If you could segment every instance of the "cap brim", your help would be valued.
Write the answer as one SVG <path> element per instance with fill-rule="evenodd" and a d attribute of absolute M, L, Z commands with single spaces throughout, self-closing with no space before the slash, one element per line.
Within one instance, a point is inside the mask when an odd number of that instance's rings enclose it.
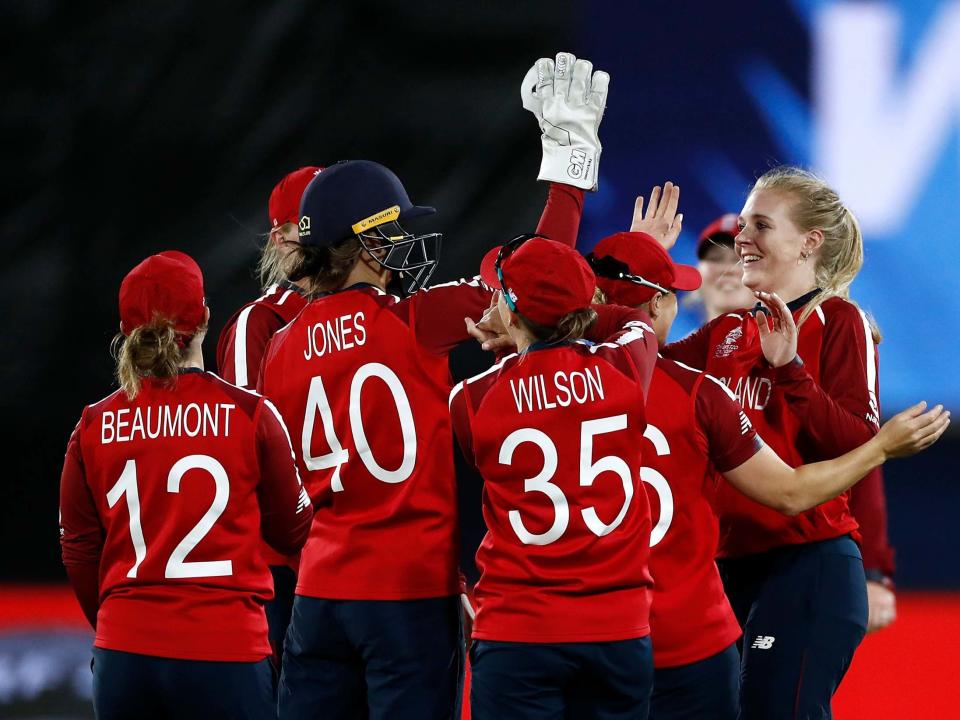
<path fill-rule="evenodd" d="M 397 218 L 402 220 L 434 214 L 437 212 L 436 208 L 428 206 L 412 206 L 406 210 L 402 211 Z"/>
<path fill-rule="evenodd" d="M 480 276 L 484 283 L 492 288 L 496 289 L 500 288 L 500 284 L 496 269 L 496 261 L 502 246 L 496 246 L 485 254 L 480 266 Z"/>
<path fill-rule="evenodd" d="M 688 265 L 678 264 L 674 264 L 675 279 L 672 284 L 672 289 L 683 291 L 692 291 L 700 288 L 702 282 L 702 278 L 697 268 Z"/>

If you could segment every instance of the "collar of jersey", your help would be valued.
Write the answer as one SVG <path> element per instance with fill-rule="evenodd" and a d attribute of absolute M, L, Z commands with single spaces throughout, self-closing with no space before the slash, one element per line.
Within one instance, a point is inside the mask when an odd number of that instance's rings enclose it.
<path fill-rule="evenodd" d="M 526 352 L 530 352 L 555 348 L 573 344 L 573 341 L 569 340 L 563 340 L 561 341 L 550 342 L 542 341 L 537 341 L 528 346 Z"/>
<path fill-rule="evenodd" d="M 815 288 L 809 292 L 787 303 L 788 309 L 793 313 L 803 307 L 821 292 L 821 288 Z M 762 310 L 762 304 L 758 301 L 752 310 L 752 314 L 756 314 L 757 312 Z"/>
<path fill-rule="evenodd" d="M 285 290 L 289 290 L 301 295 L 304 295 L 304 290 L 297 285 L 287 280 L 283 279 L 278 281 L 277 285 Z"/>
<path fill-rule="evenodd" d="M 178 375 L 197 373 L 201 374 L 205 372 L 205 371 L 199 368 L 191 367 L 182 367 L 178 369 Z"/>
<path fill-rule="evenodd" d="M 319 298 L 322 297 L 327 297 L 336 294 L 353 290 L 368 288 L 373 289 L 379 292 L 382 292 L 379 287 L 370 283 L 362 282 L 358 282 L 346 287 L 331 291 L 324 291 L 316 294 L 315 297 Z"/>

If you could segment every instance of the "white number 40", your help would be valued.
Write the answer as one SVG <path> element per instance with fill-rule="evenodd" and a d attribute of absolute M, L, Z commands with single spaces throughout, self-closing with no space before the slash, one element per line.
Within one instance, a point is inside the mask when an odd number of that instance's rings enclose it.
<path fill-rule="evenodd" d="M 189 470 L 196 469 L 206 470 L 213 478 L 215 483 L 215 496 L 213 502 L 200 520 L 180 542 L 170 555 L 166 564 L 164 578 L 218 577 L 232 575 L 232 560 L 200 561 L 189 562 L 184 559 L 207 534 L 225 509 L 229 498 L 229 480 L 225 469 L 216 459 L 205 455 L 189 455 L 177 461 L 169 472 L 167 480 L 167 493 L 179 493 L 182 478 Z M 107 493 L 108 504 L 111 509 L 118 503 L 121 497 L 125 497 L 129 516 L 129 529 L 135 553 L 135 563 L 126 575 L 136 579 L 139 567 L 146 557 L 147 549 L 142 526 L 140 501 L 137 484 L 136 460 L 128 459 L 118 481 Z"/>

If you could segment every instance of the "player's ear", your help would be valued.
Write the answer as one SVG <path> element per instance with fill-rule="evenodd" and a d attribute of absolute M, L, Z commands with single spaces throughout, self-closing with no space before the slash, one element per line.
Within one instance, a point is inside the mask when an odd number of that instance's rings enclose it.
<path fill-rule="evenodd" d="M 662 307 L 661 303 L 663 296 L 661 292 L 656 292 L 649 302 L 646 305 L 647 312 L 652 320 L 654 320 L 660 316 L 662 312 Z"/>

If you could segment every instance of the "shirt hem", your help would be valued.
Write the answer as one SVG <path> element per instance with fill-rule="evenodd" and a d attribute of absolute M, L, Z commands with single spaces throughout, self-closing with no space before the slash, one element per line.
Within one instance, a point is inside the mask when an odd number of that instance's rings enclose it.
<path fill-rule="evenodd" d="M 272 651 L 226 652 L 197 652 L 193 653 L 182 650 L 171 649 L 165 646 L 140 643 L 130 643 L 116 642 L 98 637 L 94 641 L 94 646 L 102 649 L 148 656 L 179 660 L 218 662 L 258 662 L 270 656 Z"/>
<path fill-rule="evenodd" d="M 555 634 L 547 633 L 519 633 L 507 631 L 474 631 L 471 636 L 475 640 L 533 643 L 572 643 L 595 642 L 611 642 L 643 638 L 650 635 L 650 629 L 649 624 L 643 626 L 606 632 L 566 633 Z"/>

